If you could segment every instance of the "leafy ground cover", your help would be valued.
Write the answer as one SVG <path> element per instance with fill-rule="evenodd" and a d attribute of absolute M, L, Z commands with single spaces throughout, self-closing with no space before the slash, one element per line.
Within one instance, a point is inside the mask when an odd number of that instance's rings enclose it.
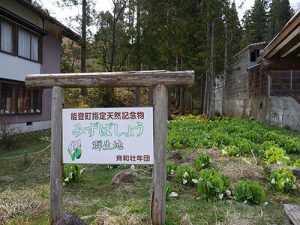
<path fill-rule="evenodd" d="M 290 166 L 300 157 L 297 145 L 299 141 L 299 132 L 267 126 L 255 121 L 226 119 L 213 121 L 207 121 L 194 117 L 183 117 L 169 123 L 169 134 L 168 147 L 169 151 L 168 182 L 169 194 L 173 192 L 177 194 L 177 197 L 168 197 L 166 208 L 168 225 L 183 224 L 287 224 L 286 218 L 281 205 L 285 203 L 300 204 L 299 186 L 287 193 L 277 190 L 270 180 L 270 174 L 265 168 L 266 163 L 265 152 L 272 147 L 282 148 L 291 159 Z M 82 175 L 79 182 L 66 184 L 63 189 L 64 210 L 74 212 L 89 224 L 109 224 L 120 225 L 151 224 L 150 217 L 151 167 L 149 166 L 130 168 L 129 166 L 111 167 L 96 165 L 84 166 Z M 14 182 L 0 182 L 0 224 L 48 224 L 49 200 L 50 195 L 49 182 L 50 150 L 34 155 L 30 155 L 30 159 L 27 163 L 21 158 L 1 160 L 1 157 L 22 153 L 24 148 L 20 148 L 17 152 L 0 153 L 0 176 L 13 176 Z M 245 185 L 251 181 L 255 181 L 255 190 L 262 188 L 265 194 L 262 204 L 250 204 L 252 197 L 249 193 L 258 192 L 246 189 L 239 190 L 239 200 L 228 194 L 227 190 L 234 194 L 234 187 L 241 183 Z M 128 170 L 134 172 L 134 184 L 112 186 L 111 181 L 115 174 L 122 170 Z M 49 144 L 40 134 L 34 134 L 26 137 L 26 149 L 40 150 Z M 198 186 L 199 176 L 203 170 L 208 171 L 214 169 L 214 173 L 202 172 L 213 183 L 208 192 L 206 187 Z M 234 146 L 235 154 L 228 154 L 223 150 L 229 146 Z M 207 195 L 213 191 L 214 197 L 203 197 L 198 189 L 205 190 Z M 189 168 L 189 174 L 182 170 L 177 176 L 177 168 Z M 181 157 L 171 157 L 173 150 Z M 216 179 L 210 176 L 221 173 Z M 243 197 L 243 193 L 247 193 L 247 198 Z M 248 202 L 242 201 L 248 198 Z M 183 185 L 184 180 L 188 181 Z"/>

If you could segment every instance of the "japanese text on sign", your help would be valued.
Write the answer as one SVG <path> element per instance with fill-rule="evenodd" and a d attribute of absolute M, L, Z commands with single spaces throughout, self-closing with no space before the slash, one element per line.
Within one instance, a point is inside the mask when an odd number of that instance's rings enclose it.
<path fill-rule="evenodd" d="M 85 109 L 63 109 L 63 159 L 64 163 L 75 163 L 112 164 L 153 164 L 153 109 L 149 107 L 139 108 L 103 108 L 99 109 L 95 108 Z"/>

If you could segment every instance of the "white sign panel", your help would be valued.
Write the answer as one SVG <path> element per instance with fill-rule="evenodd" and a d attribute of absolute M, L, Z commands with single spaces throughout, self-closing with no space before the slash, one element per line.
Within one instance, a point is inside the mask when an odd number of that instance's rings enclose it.
<path fill-rule="evenodd" d="M 149 107 L 140 107 L 138 108 L 93 108 L 71 109 L 63 109 L 63 163 L 82 164 L 154 164 L 153 151 L 153 108 Z"/>

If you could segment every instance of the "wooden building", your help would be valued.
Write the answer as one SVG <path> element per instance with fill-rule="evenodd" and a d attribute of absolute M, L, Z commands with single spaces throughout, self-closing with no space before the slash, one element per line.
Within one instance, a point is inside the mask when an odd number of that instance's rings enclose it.
<path fill-rule="evenodd" d="M 28 74 L 55 73 L 60 73 L 60 61 L 61 53 L 60 49 L 63 36 L 75 41 L 79 41 L 80 36 L 50 16 L 44 11 L 27 0 L 1 0 L 0 3 L 0 101 L 0 124 L 6 123 L 11 124 L 23 132 L 50 128 L 50 117 L 51 91 L 46 89 L 42 90 L 25 88 L 25 76 Z"/>
<path fill-rule="evenodd" d="M 222 97 L 225 92 L 225 114 L 234 117 L 253 117 L 271 124 L 282 126 L 286 126 L 295 129 L 300 130 L 300 12 L 298 12 L 285 26 L 282 30 L 268 45 L 261 43 L 250 45 L 236 55 L 237 59 L 233 73 L 228 75 L 225 82 L 225 90 L 223 93 L 224 82 L 223 78 L 217 79 L 216 92 L 216 110 L 222 112 Z"/>

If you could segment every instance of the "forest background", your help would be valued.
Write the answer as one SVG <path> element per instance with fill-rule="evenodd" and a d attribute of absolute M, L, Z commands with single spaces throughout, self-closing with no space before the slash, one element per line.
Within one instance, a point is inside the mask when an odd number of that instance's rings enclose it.
<path fill-rule="evenodd" d="M 97 11 L 96 0 L 63 0 L 56 2 L 55 7 L 76 9 L 66 22 L 83 37 L 78 44 L 64 39 L 62 50 L 62 72 L 83 72 L 147 70 L 169 70 L 173 71 L 188 70 L 195 70 L 196 83 L 192 89 L 176 88 L 169 91 L 170 103 L 170 111 L 181 114 L 190 113 L 202 113 L 211 118 L 215 115 L 214 104 L 215 77 L 230 75 L 234 69 L 234 64 L 237 60 L 235 56 L 240 50 L 253 43 L 271 41 L 295 13 L 289 0 L 255 0 L 253 6 L 245 12 L 240 21 L 238 11 L 235 1 L 225 0 L 190 0 L 186 1 L 178 0 L 112 0 L 109 5 L 112 9 L 105 11 Z M 108 88 L 87 89 L 71 89 L 67 91 L 67 100 L 71 107 L 88 107 L 135 105 L 152 105 L 152 90 L 139 88 L 123 90 Z M 34 4 L 47 10 L 41 0 L 35 0 Z"/>

